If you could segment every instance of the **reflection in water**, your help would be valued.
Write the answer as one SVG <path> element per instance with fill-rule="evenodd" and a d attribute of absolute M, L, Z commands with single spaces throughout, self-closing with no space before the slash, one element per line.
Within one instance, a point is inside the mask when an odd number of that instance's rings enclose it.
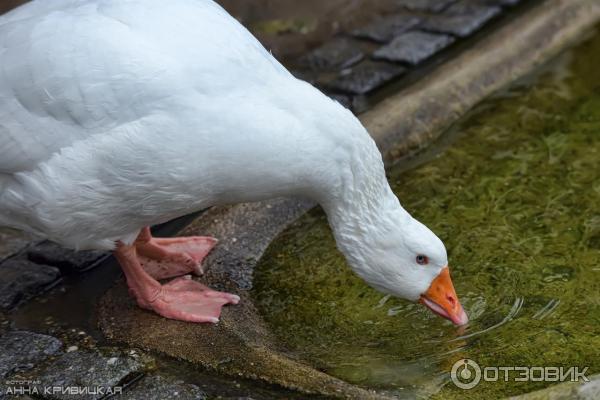
<path fill-rule="evenodd" d="M 448 373 L 456 360 L 469 357 L 483 366 L 589 366 L 589 375 L 600 372 L 600 112 L 600 35 L 595 36 L 500 96 L 485 102 L 448 133 L 436 150 L 428 150 L 408 171 L 400 166 L 388 172 L 390 182 L 405 208 L 439 235 L 448 248 L 453 281 L 472 322 L 458 329 L 416 304 L 412 304 L 380 294 L 353 275 L 336 248 L 325 217 L 319 209 L 312 211 L 274 241 L 256 273 L 255 297 L 267 321 L 288 349 L 329 373 L 349 381 L 405 397 L 464 398 L 493 398 L 518 394 L 549 385 L 543 382 L 485 382 L 466 392 L 449 384 Z"/>

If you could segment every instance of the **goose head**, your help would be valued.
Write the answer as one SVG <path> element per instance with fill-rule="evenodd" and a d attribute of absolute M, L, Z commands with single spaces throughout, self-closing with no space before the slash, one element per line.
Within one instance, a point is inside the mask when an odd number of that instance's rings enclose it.
<path fill-rule="evenodd" d="M 384 293 L 414 302 L 419 302 L 440 316 L 448 319 L 458 326 L 468 323 L 468 318 L 459 300 L 450 277 L 446 248 L 440 239 L 427 227 L 409 214 L 401 205 L 399 200 L 392 191 L 387 180 L 381 154 L 368 133 L 355 117 L 347 115 L 337 120 L 347 122 L 346 132 L 352 132 L 352 144 L 348 144 L 347 153 L 332 171 L 342 171 L 327 179 L 326 197 L 321 196 L 320 202 L 326 212 L 335 237 L 338 249 L 344 254 L 350 267 L 371 286 Z"/>
<path fill-rule="evenodd" d="M 393 197 L 386 207 L 369 213 L 369 217 L 354 215 L 358 224 L 342 223 L 335 218 L 331 221 L 339 250 L 343 253 L 353 271 L 371 286 L 379 291 L 393 296 L 422 304 L 438 315 L 451 321 L 458 326 L 468 323 L 468 318 L 459 300 L 451 280 L 446 250 L 441 240 L 426 226 L 409 215 L 401 206 L 397 198 Z"/>
<path fill-rule="evenodd" d="M 459 300 L 450 277 L 447 254 L 444 244 L 432 231 L 419 221 L 409 216 L 397 203 L 396 209 L 386 213 L 368 235 L 369 239 L 365 242 L 365 246 L 362 250 L 363 256 L 360 263 L 353 263 L 353 269 L 370 285 L 382 292 L 411 301 L 419 302 L 441 317 L 448 319 L 458 326 L 468 323 L 468 318 Z"/>

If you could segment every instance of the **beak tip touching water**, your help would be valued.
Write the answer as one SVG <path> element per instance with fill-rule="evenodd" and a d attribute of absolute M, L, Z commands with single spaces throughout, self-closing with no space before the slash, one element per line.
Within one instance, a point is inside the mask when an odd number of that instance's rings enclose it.
<path fill-rule="evenodd" d="M 459 301 L 452 283 L 448 267 L 444 267 L 438 276 L 434 279 L 426 293 L 421 296 L 420 302 L 437 314 L 444 318 L 448 319 L 458 326 L 466 325 L 470 320 Z"/>
<path fill-rule="evenodd" d="M 468 315 L 466 313 L 462 307 L 461 305 L 460 313 L 458 314 L 456 319 L 452 319 L 452 321 L 455 325 L 460 326 L 466 325 L 469 321 Z"/>

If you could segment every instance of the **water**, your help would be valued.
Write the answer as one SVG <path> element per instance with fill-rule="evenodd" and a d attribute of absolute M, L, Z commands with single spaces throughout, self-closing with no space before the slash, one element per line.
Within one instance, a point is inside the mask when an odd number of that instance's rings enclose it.
<path fill-rule="evenodd" d="M 354 276 L 337 250 L 322 210 L 315 209 L 283 233 L 272 245 L 256 271 L 254 294 L 262 314 L 285 346 L 320 369 L 351 382 L 406 397 L 461 398 L 495 398 L 524 393 L 550 385 L 544 382 L 485 382 L 466 392 L 449 383 L 449 372 L 453 363 L 462 358 L 470 358 L 485 366 L 588 366 L 588 375 L 600 373 L 600 71 L 600 34 L 596 34 L 495 98 L 486 101 L 454 126 L 432 150 L 389 171 L 390 183 L 405 208 L 435 231 L 447 246 L 455 287 L 471 320 L 468 326 L 458 329 L 421 306 L 381 295 Z"/>

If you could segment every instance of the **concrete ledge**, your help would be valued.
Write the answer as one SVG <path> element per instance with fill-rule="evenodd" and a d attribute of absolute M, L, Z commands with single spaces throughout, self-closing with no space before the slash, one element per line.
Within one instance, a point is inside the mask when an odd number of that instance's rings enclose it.
<path fill-rule="evenodd" d="M 510 398 L 507 400 L 596 400 L 600 398 L 600 374 L 589 378 L 589 382 L 569 382 L 557 384 L 541 390 Z"/>

